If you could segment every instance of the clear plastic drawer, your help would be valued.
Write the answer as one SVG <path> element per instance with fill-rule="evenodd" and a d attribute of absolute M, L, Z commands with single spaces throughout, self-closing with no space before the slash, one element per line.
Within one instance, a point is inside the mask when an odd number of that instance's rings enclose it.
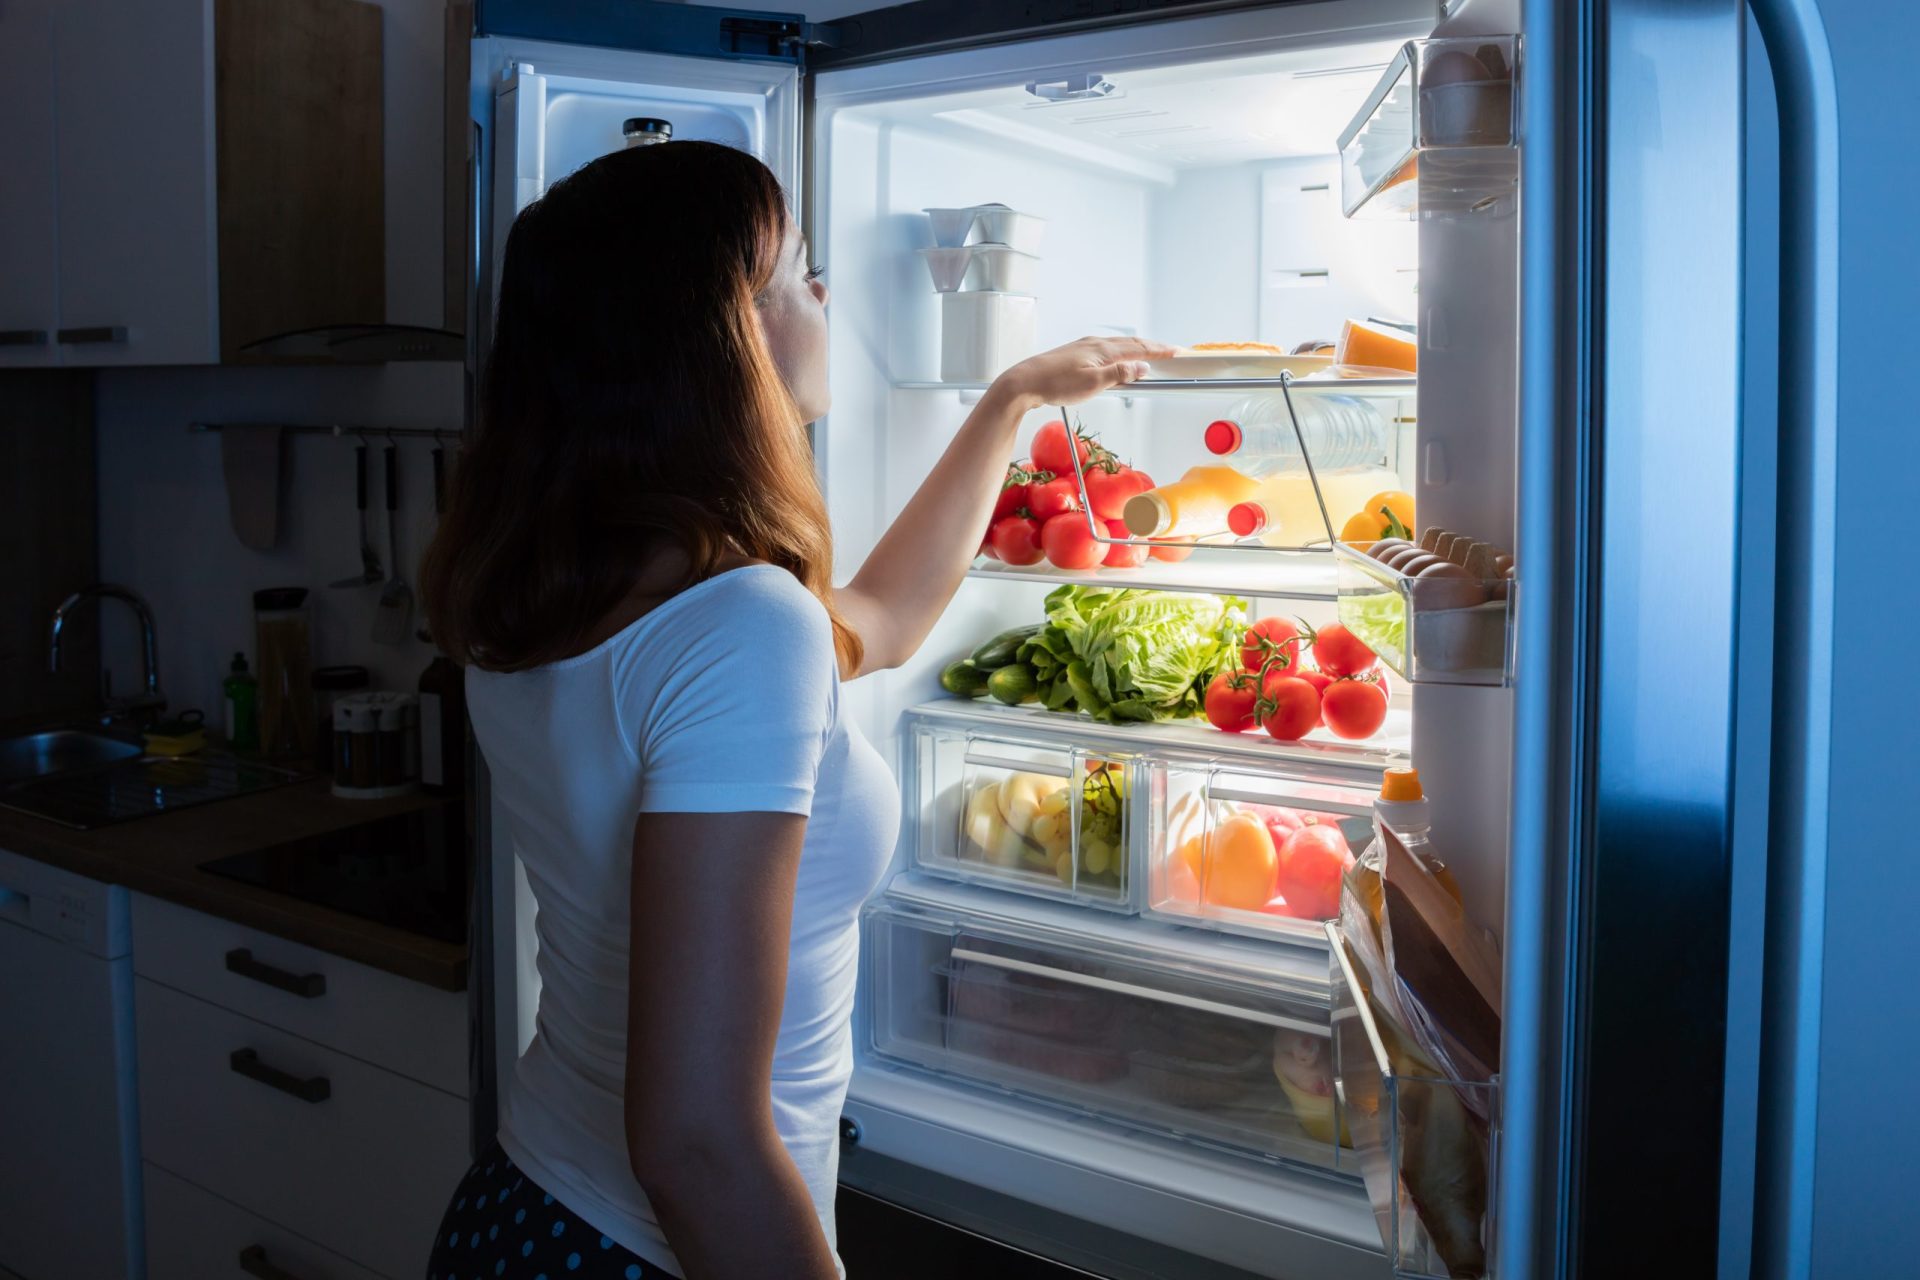
<path fill-rule="evenodd" d="M 863 945 L 874 1052 L 881 1057 L 1086 1114 L 1105 1122 L 1249 1156 L 1332 1168 L 1336 1159 L 1331 1047 L 1323 992 L 1289 992 L 1277 978 L 1267 985 L 1254 961 L 1234 971 L 1195 964 L 1191 954 L 1166 954 L 1030 927 L 1010 920 L 935 912 L 886 896 L 867 908 Z"/>
<path fill-rule="evenodd" d="M 1378 776 L 1351 770 L 1308 777 L 1175 762 L 1152 775 L 1144 912 L 1192 925 L 1257 936 L 1280 936 L 1317 946 L 1325 940 L 1321 922 L 1337 914 L 1341 871 L 1371 838 L 1372 805 Z"/>
<path fill-rule="evenodd" d="M 934 875 L 1124 911 L 1133 907 L 1130 831 L 1138 762 L 1128 754 L 1087 750 L 1062 739 L 985 731 L 916 719 L 912 729 L 919 817 L 913 849 L 916 865 Z"/>

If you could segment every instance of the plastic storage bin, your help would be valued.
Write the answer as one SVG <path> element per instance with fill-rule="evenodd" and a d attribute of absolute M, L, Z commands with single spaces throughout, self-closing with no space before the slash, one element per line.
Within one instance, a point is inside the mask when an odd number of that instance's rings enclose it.
<path fill-rule="evenodd" d="M 1501 579 L 1411 579 L 1343 542 L 1335 545 L 1339 620 L 1377 653 L 1390 668 L 1414 682 L 1483 685 L 1505 685 L 1511 674 L 1511 629 L 1514 583 Z"/>
<path fill-rule="evenodd" d="M 1316 947 L 1324 943 L 1323 921 L 1337 914 L 1341 849 L 1357 856 L 1371 837 L 1372 801 L 1380 777 L 1377 768 L 1293 767 L 1284 775 L 1240 765 L 1170 763 L 1150 773 L 1144 913 L 1185 924 L 1260 937 L 1281 937 Z M 1317 826 L 1326 832 L 1307 835 L 1295 849 L 1302 861 L 1283 870 L 1293 833 Z"/>
<path fill-rule="evenodd" d="M 941 378 L 948 383 L 990 382 L 1008 367 L 1032 355 L 1035 346 L 1036 300 L 1031 295 L 967 290 L 941 294 Z"/>
<path fill-rule="evenodd" d="M 1410 41 L 1394 56 L 1359 113 L 1340 136 L 1342 206 L 1346 215 L 1404 216 L 1416 210 L 1426 213 L 1476 212 L 1514 190 L 1518 172 L 1514 122 L 1517 39 L 1511 36 Z"/>
<path fill-rule="evenodd" d="M 910 720 L 918 825 L 913 844 L 914 864 L 933 875 L 1126 912 L 1134 905 L 1131 842 L 1133 798 L 1138 785 L 1138 765 L 1129 754 L 1092 751 L 1070 744 L 1071 733 L 1058 737 L 996 733 L 914 717 Z"/>
<path fill-rule="evenodd" d="M 1387 1256 L 1397 1276 L 1436 1280 L 1489 1274 L 1499 1121 L 1499 1081 L 1461 1081 L 1421 1072 L 1419 1059 L 1406 1051 L 1374 1013 L 1336 923 L 1328 923 L 1334 1066 L 1340 1119 L 1373 1208 Z"/>
<path fill-rule="evenodd" d="M 1337 1164 L 1330 1042 L 1323 988 L 1289 979 L 1288 964 L 1247 943 L 1228 956 L 1225 939 L 1163 947 L 1059 930 L 1038 919 L 1020 921 L 900 896 L 896 887 L 867 907 L 863 920 L 873 1052 L 882 1058 L 1079 1112 L 1109 1123 L 1260 1159 L 1332 1168 Z"/>

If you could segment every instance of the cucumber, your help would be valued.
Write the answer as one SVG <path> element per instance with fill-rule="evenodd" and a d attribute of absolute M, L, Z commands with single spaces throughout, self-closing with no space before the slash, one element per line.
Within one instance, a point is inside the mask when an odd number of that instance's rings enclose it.
<path fill-rule="evenodd" d="M 993 670 L 987 682 L 988 691 L 996 699 L 1009 705 L 1015 705 L 1036 700 L 1039 696 L 1039 685 L 1032 668 L 1016 663 Z"/>
<path fill-rule="evenodd" d="M 943 670 L 940 676 L 940 684 L 948 693 L 967 698 L 977 698 L 987 693 L 989 673 L 976 668 L 970 661 L 962 660 L 953 663 Z"/>
<path fill-rule="evenodd" d="M 990 671 L 1009 665 L 1015 661 L 1021 645 L 1040 630 L 1042 624 L 1034 624 L 1003 632 L 982 644 L 970 656 L 969 661 L 978 669 Z"/>

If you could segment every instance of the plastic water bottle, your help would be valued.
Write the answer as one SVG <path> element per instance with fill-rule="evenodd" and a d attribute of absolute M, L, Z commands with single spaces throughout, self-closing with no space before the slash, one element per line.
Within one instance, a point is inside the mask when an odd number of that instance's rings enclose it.
<path fill-rule="evenodd" d="M 1301 429 L 1297 438 L 1284 396 L 1276 394 L 1252 397 L 1235 406 L 1227 416 L 1209 423 L 1203 435 L 1206 449 L 1246 475 L 1259 477 L 1306 470 L 1299 443 L 1303 436 L 1315 472 L 1324 473 L 1383 463 L 1387 446 L 1387 421 L 1371 402 L 1354 397 L 1313 393 L 1293 395 L 1292 402 Z"/>

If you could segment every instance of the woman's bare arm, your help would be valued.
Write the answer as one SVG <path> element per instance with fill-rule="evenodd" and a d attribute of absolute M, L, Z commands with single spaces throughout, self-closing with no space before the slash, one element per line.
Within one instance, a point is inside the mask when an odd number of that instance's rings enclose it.
<path fill-rule="evenodd" d="M 633 845 L 625 1118 L 630 1164 L 689 1280 L 836 1279 L 837 1268 L 805 1185 L 774 1126 L 770 1095 L 771 1063 L 784 1000 L 794 889 L 807 819 L 780 813 L 647 813 L 637 821 Z"/>
<path fill-rule="evenodd" d="M 984 394 L 937 463 L 931 477 L 920 486 L 849 583 L 836 591 L 835 606 L 864 643 L 865 655 L 859 672 L 842 672 L 844 679 L 900 665 L 917 649 L 951 599 L 976 553 L 1011 458 L 1017 429 L 1024 414 L 1040 406 L 1077 404 L 1108 388 L 1143 377 L 1145 360 L 1172 354 L 1174 348 L 1133 338 L 1086 338 L 1020 362 L 1001 375 Z"/>

